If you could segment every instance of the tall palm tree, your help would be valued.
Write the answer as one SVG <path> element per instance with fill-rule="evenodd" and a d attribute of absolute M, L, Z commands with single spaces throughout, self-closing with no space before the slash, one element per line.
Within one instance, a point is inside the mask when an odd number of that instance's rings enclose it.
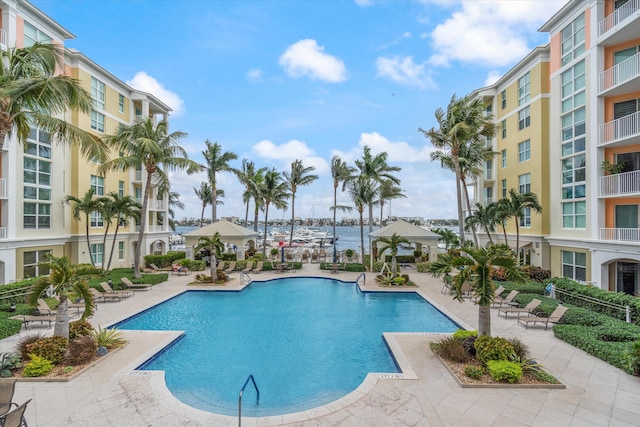
<path fill-rule="evenodd" d="M 202 205 L 200 224 L 200 227 L 203 227 L 204 215 L 205 210 L 207 205 L 211 202 L 211 188 L 209 183 L 202 181 L 200 187 L 201 188 L 192 187 L 195 193 L 201 201 Z"/>
<path fill-rule="evenodd" d="M 269 207 L 272 203 L 277 209 L 283 209 L 287 207 L 287 198 L 289 197 L 288 188 L 281 175 L 275 168 L 273 168 L 265 173 L 263 181 L 259 189 L 259 196 L 264 205 L 265 219 L 263 241 L 263 256 L 266 256 L 266 245 Z"/>
<path fill-rule="evenodd" d="M 160 187 L 169 188 L 169 181 L 168 172 L 179 170 L 185 170 L 190 174 L 200 171 L 202 167 L 197 163 L 189 159 L 185 150 L 180 144 L 181 140 L 186 134 L 179 131 L 168 133 L 168 123 L 165 119 L 156 124 L 149 118 L 145 118 L 132 125 L 123 127 L 116 134 L 105 137 L 109 145 L 116 148 L 125 155 L 110 160 L 104 163 L 98 168 L 101 174 L 111 170 L 129 168 L 139 169 L 144 168 L 146 176 L 140 220 L 140 228 L 134 253 L 134 277 L 140 278 L 141 247 L 145 232 L 148 213 L 148 203 L 152 188 L 152 182 Z"/>
<path fill-rule="evenodd" d="M 384 204 L 386 200 L 391 200 L 401 198 L 406 198 L 406 195 L 402 193 L 402 189 L 398 186 L 392 181 L 388 179 L 383 179 L 380 184 L 380 187 L 378 203 L 380 206 L 380 229 L 383 225 L 383 214 Z"/>
<path fill-rule="evenodd" d="M 207 140 L 205 141 L 206 149 L 202 153 L 205 159 L 205 164 L 204 168 L 207 172 L 207 176 L 211 189 L 212 223 L 217 221 L 217 173 L 228 171 L 230 172 L 234 170 L 229 164 L 230 161 L 237 159 L 237 154 L 232 152 L 222 152 L 222 146 L 218 143 Z"/>
<path fill-rule="evenodd" d="M 285 171 L 283 175 L 286 183 L 287 183 L 291 198 L 291 207 L 292 211 L 289 247 L 291 247 L 293 242 L 295 215 L 295 197 L 298 187 L 308 185 L 318 179 L 318 175 L 312 174 L 310 173 L 315 170 L 314 166 L 305 167 L 301 160 L 296 159 L 295 161 L 291 163 L 291 171 L 289 172 Z"/>
<path fill-rule="evenodd" d="M 32 126 L 50 134 L 57 141 L 78 146 L 85 157 L 104 160 L 108 152 L 108 146 L 94 135 L 53 116 L 61 114 L 70 109 L 90 113 L 92 103 L 90 94 L 80 86 L 77 80 L 62 74 L 55 75 L 57 69 L 64 69 L 64 60 L 63 49 L 54 45 L 37 43 L 29 47 L 8 49 L 1 52 L 2 63 L 0 67 L 0 149 L 4 146 L 6 136 L 15 130 L 19 144 L 27 139 Z"/>
<path fill-rule="evenodd" d="M 47 289 L 52 289 L 54 293 L 59 297 L 60 302 L 57 308 L 54 330 L 54 335 L 69 339 L 69 322 L 68 301 L 71 294 L 85 301 L 85 309 L 82 315 L 83 320 L 92 316 L 94 312 L 94 308 L 92 295 L 87 284 L 86 277 L 90 272 L 86 269 L 72 265 L 68 257 L 64 256 L 59 258 L 50 255 L 47 262 L 42 263 L 43 266 L 48 268 L 51 273 L 47 276 L 42 276 L 35 284 L 28 296 L 28 303 L 33 306 L 37 305 L 37 301 L 44 294 Z"/>
<path fill-rule="evenodd" d="M 268 169 L 264 167 L 256 169 L 254 162 L 244 158 L 242 162 L 241 168 L 233 170 L 241 184 L 244 186 L 245 190 L 243 194 L 243 201 L 246 205 L 245 218 L 245 227 L 248 223 L 249 205 L 257 187 L 258 178 Z M 254 224 L 254 230 L 257 231 L 257 224 Z"/>
<path fill-rule="evenodd" d="M 167 195 L 167 203 L 168 223 L 171 230 L 175 232 L 175 209 L 179 209 L 183 210 L 185 208 L 185 204 L 180 200 L 180 193 L 172 191 L 168 188 L 160 188 L 159 193 L 164 199 L 164 195 Z"/>
<path fill-rule="evenodd" d="M 452 231 L 448 229 L 440 228 L 436 228 L 431 230 L 442 237 L 437 240 L 442 241 L 445 245 L 446 250 L 461 245 L 458 236 Z"/>
<path fill-rule="evenodd" d="M 386 251 L 390 252 L 392 259 L 392 277 L 394 278 L 398 275 L 397 260 L 397 256 L 399 248 L 402 243 L 409 243 L 408 239 L 397 234 L 398 233 L 394 233 L 389 237 L 379 237 L 376 242 L 384 244 L 380 248 L 380 254 L 383 255 Z"/>
<path fill-rule="evenodd" d="M 84 215 L 85 225 L 85 234 L 87 246 L 91 264 L 94 265 L 95 261 L 91 250 L 90 237 L 90 217 L 93 212 L 98 212 L 102 213 L 103 205 L 102 198 L 94 198 L 94 192 L 93 188 L 90 188 L 81 199 L 74 196 L 69 195 L 65 197 L 65 203 L 73 202 L 72 210 L 74 219 L 80 222 L 82 215 Z"/>
<path fill-rule="evenodd" d="M 493 270 L 499 268 L 505 273 L 508 280 L 518 283 L 524 282 L 525 277 L 524 273 L 518 269 L 517 264 L 508 246 L 504 245 L 491 245 L 486 248 L 464 247 L 460 249 L 460 254 L 452 253 L 441 254 L 438 259 L 430 264 L 429 271 L 434 277 L 448 276 L 454 269 L 458 271 L 453 277 L 453 288 L 455 292 L 454 298 L 463 301 L 462 287 L 465 282 L 470 283 L 472 293 L 477 299 L 476 303 L 479 307 L 478 316 L 478 336 L 491 335 L 491 318 L 490 307 L 495 297 L 494 293 L 495 289 L 491 276 Z"/>
<path fill-rule="evenodd" d="M 465 147 L 475 142 L 479 142 L 485 137 L 495 135 L 495 126 L 490 115 L 486 115 L 482 100 L 478 98 L 474 99 L 468 95 L 462 98 L 457 98 L 454 94 L 448 105 L 446 112 L 441 108 L 436 109 L 435 115 L 439 128 L 432 127 L 430 130 L 418 129 L 429 139 L 436 149 L 441 150 L 450 155 L 455 175 L 460 239 L 464 242 L 464 218 L 462 180 L 462 170 L 460 164 L 460 156 L 465 153 Z"/>
<path fill-rule="evenodd" d="M 264 200 L 261 194 L 261 189 L 264 183 L 265 174 L 268 170 L 266 167 L 263 171 L 262 168 L 257 171 L 252 180 L 251 186 L 248 192 L 246 192 L 246 196 L 253 198 L 254 202 L 254 223 L 253 228 L 256 233 L 258 231 L 259 215 L 259 211 L 264 208 Z M 243 198 L 245 195 L 243 193 Z"/>
<path fill-rule="evenodd" d="M 514 189 L 510 189 L 509 193 L 510 205 L 512 210 L 511 213 L 515 220 L 516 228 L 516 244 L 515 251 L 518 260 L 520 259 L 519 254 L 519 239 L 521 222 L 526 218 L 525 211 L 529 212 L 533 211 L 537 213 L 542 213 L 542 207 L 538 201 L 537 195 L 531 192 L 519 193 Z"/>
<path fill-rule="evenodd" d="M 492 203 L 487 207 L 488 211 L 488 215 L 491 216 L 496 224 L 500 224 L 503 234 L 506 246 L 508 244 L 508 240 L 506 230 L 506 225 L 509 219 L 511 219 L 513 210 L 510 199 L 508 198 L 502 198 L 496 202 Z"/>
<path fill-rule="evenodd" d="M 117 192 L 112 192 L 107 195 L 111 198 L 109 205 L 116 219 L 116 224 L 114 232 L 112 244 L 106 270 L 109 271 L 113 256 L 114 250 L 117 240 L 118 233 L 121 226 L 127 226 L 130 218 L 139 219 L 141 206 L 133 197 L 127 195 L 122 197 Z"/>
<path fill-rule="evenodd" d="M 349 195 L 354 203 L 356 211 L 359 213 L 360 237 L 361 243 L 361 259 L 364 265 L 365 254 L 363 216 L 364 209 L 372 204 L 375 200 L 378 191 L 377 182 L 371 178 L 362 174 L 355 178 L 349 181 L 348 188 Z"/>
<path fill-rule="evenodd" d="M 194 252 L 197 253 L 203 249 L 208 249 L 210 253 L 210 266 L 211 276 L 214 281 L 216 280 L 217 276 L 216 268 L 217 264 L 217 258 L 221 257 L 224 249 L 224 242 L 222 242 L 220 233 L 216 231 L 212 237 L 204 236 L 200 237 L 198 243 L 194 248 Z"/>
<path fill-rule="evenodd" d="M 353 178 L 356 171 L 354 167 L 350 166 L 337 155 L 332 157 L 331 162 L 331 172 L 333 183 L 333 229 L 332 233 L 334 240 L 333 249 L 333 263 L 337 262 L 336 245 L 336 211 L 339 209 L 344 211 L 347 210 L 351 210 L 351 208 L 347 206 L 337 206 L 337 191 L 341 182 L 342 184 L 342 192 L 346 189 L 347 182 Z"/>
<path fill-rule="evenodd" d="M 393 173 L 401 171 L 401 168 L 396 166 L 391 166 L 387 163 L 388 153 L 382 152 L 374 156 L 372 154 L 369 146 L 365 146 L 363 156 L 361 159 L 357 159 L 355 162 L 360 172 L 360 174 L 372 179 L 376 183 L 375 187 L 377 192 L 379 189 L 379 184 L 384 180 L 389 180 L 394 184 L 399 185 L 401 180 L 394 176 Z M 369 232 L 373 231 L 373 205 L 376 199 L 375 196 L 368 205 L 369 217 Z"/>
<path fill-rule="evenodd" d="M 476 203 L 476 210 L 469 216 L 465 218 L 465 229 L 475 231 L 478 227 L 482 227 L 484 229 L 491 244 L 493 243 L 491 232 L 495 232 L 495 220 L 490 211 L 488 207 L 486 209 L 481 203 Z"/>

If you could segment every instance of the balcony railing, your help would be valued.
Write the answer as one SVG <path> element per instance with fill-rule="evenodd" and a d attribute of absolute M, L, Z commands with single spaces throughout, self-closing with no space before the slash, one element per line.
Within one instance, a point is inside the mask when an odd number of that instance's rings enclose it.
<path fill-rule="evenodd" d="M 485 169 L 485 174 L 484 179 L 489 181 L 493 180 L 493 169 Z"/>
<path fill-rule="evenodd" d="M 600 74 L 599 87 L 599 92 L 602 92 L 632 79 L 640 75 L 640 54 L 637 54 L 619 63 Z"/>
<path fill-rule="evenodd" d="M 633 171 L 600 177 L 600 196 L 609 196 L 626 195 L 640 193 L 640 170 Z"/>
<path fill-rule="evenodd" d="M 167 206 L 167 204 L 165 200 L 160 200 L 150 199 L 148 205 L 148 209 L 151 210 L 158 210 L 162 211 L 166 210 Z M 140 198 L 136 198 L 135 200 L 138 204 L 142 205 L 144 199 Z"/>
<path fill-rule="evenodd" d="M 600 239 L 603 240 L 626 241 L 632 242 L 636 242 L 640 241 L 640 228 L 600 228 Z"/>
<path fill-rule="evenodd" d="M 7 33 L 4 29 L 0 29 L 0 43 L 1 45 L 6 47 L 7 45 Z"/>
<path fill-rule="evenodd" d="M 145 228 L 146 233 L 162 232 L 166 232 L 170 229 L 168 229 L 168 225 L 146 225 Z M 140 227 L 141 226 L 137 225 L 135 227 L 135 231 L 138 232 L 140 231 Z"/>
<path fill-rule="evenodd" d="M 8 197 L 7 192 L 7 179 L 5 178 L 0 178 L 0 199 L 5 199 Z"/>
<path fill-rule="evenodd" d="M 630 0 L 622 6 L 617 9 L 611 14 L 599 22 L 599 36 L 601 36 L 623 21 L 637 12 L 640 11 L 640 0 Z"/>
<path fill-rule="evenodd" d="M 0 239 L 6 239 L 7 237 L 7 228 L 5 227 L 0 227 Z"/>
<path fill-rule="evenodd" d="M 142 180 L 142 170 L 135 170 L 134 175 L 134 181 L 137 182 L 141 182 Z"/>
<path fill-rule="evenodd" d="M 598 145 L 603 145 L 618 140 L 635 136 L 640 135 L 640 112 L 636 112 L 631 114 L 604 124 L 600 126 L 600 132 Z"/>

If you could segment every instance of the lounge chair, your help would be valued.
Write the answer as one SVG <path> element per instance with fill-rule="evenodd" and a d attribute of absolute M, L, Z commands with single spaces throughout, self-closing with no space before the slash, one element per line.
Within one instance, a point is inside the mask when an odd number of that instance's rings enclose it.
<path fill-rule="evenodd" d="M 162 273 L 163 271 L 156 265 L 153 263 L 148 264 L 153 272 L 154 273 Z"/>
<path fill-rule="evenodd" d="M 311 263 L 317 263 L 319 258 L 319 254 L 314 250 L 311 255 Z"/>
<path fill-rule="evenodd" d="M 252 262 L 247 262 L 246 266 L 240 271 L 243 273 L 248 273 L 252 271 L 254 266 L 254 263 Z"/>
<path fill-rule="evenodd" d="M 18 407 L 18 405 L 13 402 L 13 398 L 15 390 L 15 383 L 17 382 L 17 378 L 0 378 L 0 417 L 4 416 L 8 412 L 10 411 L 12 407 Z"/>
<path fill-rule="evenodd" d="M 263 261 L 258 261 L 255 266 L 251 271 L 251 273 L 255 273 L 255 274 L 259 273 L 263 271 L 263 267 L 264 263 Z"/>
<path fill-rule="evenodd" d="M 8 318 L 14 320 L 20 320 L 27 330 L 32 323 L 40 322 L 39 323 L 44 326 L 44 322 L 47 322 L 49 327 L 51 327 L 52 323 L 56 321 L 56 315 L 49 316 L 27 315 L 16 315 Z"/>
<path fill-rule="evenodd" d="M 512 300 L 517 296 L 519 292 L 515 290 L 512 290 L 505 298 L 499 297 L 495 298 L 493 302 L 493 307 L 502 307 L 504 303 L 504 305 L 512 306 L 516 304 L 516 302 Z"/>
<path fill-rule="evenodd" d="M 134 291 L 139 290 L 144 290 L 146 291 L 152 289 L 152 284 L 146 284 L 144 283 L 140 284 L 136 283 L 132 283 L 127 277 L 122 277 L 121 280 L 125 288 L 125 289 L 129 289 Z"/>
<path fill-rule="evenodd" d="M 37 305 L 38 315 L 45 316 L 51 316 L 56 314 L 50 309 L 50 308 L 44 299 L 40 298 L 37 301 Z"/>
<path fill-rule="evenodd" d="M 29 400 L 22 404 L 18 406 L 13 410 L 0 417 L 2 421 L 2 427 L 27 427 L 27 423 L 24 417 L 24 413 L 27 405 L 31 400 L 30 398 Z"/>
<path fill-rule="evenodd" d="M 331 273 L 334 274 L 339 274 L 340 269 L 340 265 L 336 263 L 332 263 L 331 268 Z"/>
<path fill-rule="evenodd" d="M 303 262 L 304 263 L 309 261 L 309 255 L 308 251 L 305 250 L 302 254 L 301 258 L 301 262 Z"/>
<path fill-rule="evenodd" d="M 179 264 L 173 264 L 171 272 L 175 275 L 187 275 L 191 272 L 187 268 Z"/>
<path fill-rule="evenodd" d="M 549 324 L 557 324 L 568 309 L 568 307 L 562 305 L 558 305 L 554 311 L 547 317 L 526 317 L 518 318 L 518 323 L 528 328 L 529 324 L 541 323 L 545 323 L 545 330 L 547 329 Z"/>
<path fill-rule="evenodd" d="M 229 265 L 224 271 L 225 274 L 229 274 L 235 271 L 236 265 L 236 261 L 231 261 L 230 260 Z"/>
<path fill-rule="evenodd" d="M 114 301 L 118 301 L 118 302 L 122 300 L 122 296 L 115 294 L 110 294 L 105 292 L 101 292 L 94 288 L 90 288 L 90 291 L 93 297 L 94 301 L 94 302 L 98 302 L 102 299 L 102 302 Z"/>
<path fill-rule="evenodd" d="M 327 258 L 327 254 L 325 250 L 323 249 L 319 251 L 318 260 L 320 262 L 325 262 L 326 264 Z"/>
<path fill-rule="evenodd" d="M 541 304 L 540 300 L 533 298 L 525 307 L 519 308 L 514 308 L 508 307 L 502 308 L 502 307 L 498 309 L 498 315 L 500 315 L 500 312 L 504 313 L 506 319 L 509 314 L 517 314 L 519 319 L 520 314 L 527 314 L 527 316 L 531 315 L 534 309 L 535 309 Z"/>
<path fill-rule="evenodd" d="M 114 294 L 119 295 L 123 298 L 125 299 L 129 297 L 134 295 L 133 291 L 124 290 L 120 290 L 114 291 L 108 282 L 101 282 L 100 285 L 103 289 L 104 292 L 108 294 Z"/>
<path fill-rule="evenodd" d="M 71 311 L 71 309 L 75 309 L 76 310 L 74 314 L 75 315 L 80 316 L 80 315 L 86 308 L 86 304 L 83 302 L 73 302 L 68 297 L 68 307 Z M 60 301 L 59 297 L 56 295 L 53 297 L 58 300 L 58 303 Z"/>

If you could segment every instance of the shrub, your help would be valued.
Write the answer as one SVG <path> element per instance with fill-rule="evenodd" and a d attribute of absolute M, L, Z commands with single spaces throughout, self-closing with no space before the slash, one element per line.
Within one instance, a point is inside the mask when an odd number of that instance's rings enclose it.
<path fill-rule="evenodd" d="M 471 357 L 464 347 L 461 340 L 450 337 L 446 337 L 434 344 L 433 349 L 442 357 L 448 360 L 461 363 L 469 361 Z"/>
<path fill-rule="evenodd" d="M 54 336 L 50 337 L 42 338 L 33 343 L 26 345 L 29 356 L 36 355 L 45 358 L 55 365 L 59 364 L 63 360 L 68 344 L 68 339 L 61 337 Z"/>
<path fill-rule="evenodd" d="M 478 366 L 470 365 L 466 365 L 464 368 L 464 372 L 465 376 L 466 376 L 473 379 L 480 380 L 484 374 L 484 371 L 482 367 Z"/>
<path fill-rule="evenodd" d="M 28 377 L 40 377 L 45 376 L 49 374 L 53 368 L 53 363 L 45 358 L 34 354 L 29 354 L 30 361 L 25 366 L 23 370 L 23 376 Z"/>
<path fill-rule="evenodd" d="M 464 348 L 469 354 L 475 357 L 476 355 L 475 342 L 477 338 L 477 334 L 476 336 L 469 336 L 461 340 Z"/>
<path fill-rule="evenodd" d="M 69 365 L 80 365 L 90 361 L 94 358 L 98 346 L 95 340 L 92 336 L 81 336 L 69 342 L 68 351 L 65 361 Z"/>
<path fill-rule="evenodd" d="M 174 263 L 181 265 L 192 271 L 203 271 L 206 267 L 206 262 L 202 260 L 193 260 L 185 258 L 175 260 Z"/>
<path fill-rule="evenodd" d="M 514 351 L 513 347 L 507 339 L 499 337 L 491 337 L 486 335 L 477 338 L 474 345 L 476 352 L 476 357 L 486 366 L 488 361 L 497 360 L 502 360 L 507 361 Z"/>
<path fill-rule="evenodd" d="M 515 355 L 520 359 L 522 360 L 526 360 L 529 354 L 529 351 L 527 346 L 520 339 L 516 338 L 512 338 L 508 340 L 512 347 Z"/>
<path fill-rule="evenodd" d="M 394 285 L 399 285 L 397 286 L 403 285 L 406 283 L 406 279 L 403 277 L 399 276 L 392 279 Z"/>
<path fill-rule="evenodd" d="M 627 364 L 628 370 L 626 370 L 634 375 L 640 376 L 640 339 L 634 343 L 625 355 L 625 360 Z"/>
<path fill-rule="evenodd" d="M 487 363 L 487 368 L 490 376 L 497 381 L 505 381 L 512 383 L 519 381 L 523 374 L 521 366 L 516 363 L 504 360 L 489 360 Z"/>
<path fill-rule="evenodd" d="M 145 267 L 149 268 L 151 263 L 161 268 L 170 266 L 174 261 L 180 259 L 184 259 L 186 255 L 184 251 L 177 251 L 173 252 L 168 252 L 167 254 L 159 255 L 148 255 L 144 256 Z"/>
<path fill-rule="evenodd" d="M 101 329 L 99 326 L 98 330 L 94 330 L 92 335 L 96 342 L 99 347 L 104 347 L 111 348 L 123 345 L 125 341 L 122 337 L 122 332 L 114 328 L 110 329 Z"/>
<path fill-rule="evenodd" d="M 533 281 L 527 281 L 523 283 L 505 282 L 500 284 L 505 288 L 507 293 L 513 290 L 517 290 L 520 294 L 535 294 L 539 299 L 539 296 L 543 296 L 545 293 L 545 288 L 546 284 L 542 283 L 537 283 Z"/>
<path fill-rule="evenodd" d="M 27 346 L 40 340 L 46 337 L 38 333 L 35 334 L 28 335 L 19 339 L 19 341 L 17 342 L 15 350 L 20 353 L 23 360 L 27 360 L 29 359 Z"/>
<path fill-rule="evenodd" d="M 476 330 L 468 330 L 460 329 L 453 333 L 452 337 L 458 339 L 464 339 L 468 337 L 477 337 L 478 331 Z"/>
<path fill-rule="evenodd" d="M 527 275 L 528 275 L 531 280 L 538 283 L 542 283 L 551 277 L 551 272 L 542 268 L 534 266 L 525 266 L 522 268 Z"/>
<path fill-rule="evenodd" d="M 71 341 L 79 337 L 86 336 L 90 335 L 93 329 L 93 327 L 88 321 L 84 320 L 79 320 L 70 322 L 69 327 L 69 340 Z"/>
<path fill-rule="evenodd" d="M 0 377 L 9 377 L 13 376 L 13 369 L 17 368 L 22 366 L 22 358 L 20 354 L 14 353 L 2 353 L 0 360 Z"/>

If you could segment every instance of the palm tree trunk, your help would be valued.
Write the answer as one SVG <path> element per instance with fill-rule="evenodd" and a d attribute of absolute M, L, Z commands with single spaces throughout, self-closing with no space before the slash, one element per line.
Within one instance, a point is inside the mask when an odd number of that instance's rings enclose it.
<path fill-rule="evenodd" d="M 516 261 L 517 265 L 520 265 L 519 246 L 519 217 L 515 215 L 516 229 L 516 245 L 515 249 L 516 257 Z"/>
<path fill-rule="evenodd" d="M 90 239 L 89 228 L 90 218 L 89 214 L 86 214 L 86 240 L 88 251 L 90 257 L 90 261 L 92 266 L 95 265 L 94 262 L 93 255 L 91 249 Z"/>
<path fill-rule="evenodd" d="M 392 254 L 392 278 L 398 277 L 397 276 L 397 259 L 395 254 L 396 253 Z"/>
<path fill-rule="evenodd" d="M 383 213 L 384 201 L 381 197 L 380 202 L 380 227 L 378 228 L 382 228 L 383 224 Z"/>
<path fill-rule="evenodd" d="M 292 248 L 294 230 L 295 210 L 295 193 L 296 192 L 292 191 L 292 195 L 291 202 L 292 213 L 290 231 L 289 248 Z"/>
<path fill-rule="evenodd" d="M 107 236 L 110 226 L 110 223 L 107 223 L 105 228 L 105 232 L 103 236 L 103 253 L 101 265 L 102 269 L 104 270 L 105 263 L 105 259 L 104 252 L 106 248 L 106 244 Z"/>
<path fill-rule="evenodd" d="M 112 263 L 112 258 L 115 246 L 118 233 L 119 229 L 119 219 L 118 217 L 118 222 L 114 233 L 113 242 L 110 253 L 109 260 L 107 266 L 107 272 L 110 271 L 111 261 Z"/>
<path fill-rule="evenodd" d="M 360 227 L 361 247 L 361 262 L 366 266 L 365 261 L 364 254 L 365 256 L 364 247 L 364 234 L 363 217 L 363 213 L 364 212 L 360 211 Z"/>
<path fill-rule="evenodd" d="M 491 336 L 491 315 L 490 306 L 479 306 L 478 313 L 478 336 L 482 336 L 484 335 Z"/>
<path fill-rule="evenodd" d="M 247 200 L 246 204 L 245 221 L 245 227 L 249 226 L 248 225 L 248 219 L 249 205 L 249 201 L 251 200 Z"/>
<path fill-rule="evenodd" d="M 268 214 L 268 208 L 269 204 L 265 202 L 265 222 L 264 226 L 263 243 L 263 255 L 266 260 L 266 244 L 267 234 Z M 257 212 L 256 215 L 257 217 Z M 257 220 L 256 223 L 257 225 Z"/>
<path fill-rule="evenodd" d="M 206 202 L 203 202 L 201 213 L 200 227 L 202 228 L 203 227 L 204 215 L 205 210 L 206 206 Z"/>
<path fill-rule="evenodd" d="M 505 241 L 505 244 L 508 245 L 508 240 L 506 232 L 506 224 L 503 222 L 501 222 L 501 226 L 502 228 Z"/>
<path fill-rule="evenodd" d="M 333 231 L 332 229 L 333 237 L 333 263 L 337 263 L 336 246 L 336 220 L 337 198 L 337 185 L 334 185 L 333 216 Z"/>
<path fill-rule="evenodd" d="M 217 273 L 216 269 L 217 261 L 215 254 L 216 247 L 212 246 L 209 248 L 210 252 L 210 269 L 212 280 L 214 280 L 214 283 L 217 278 Z"/>
<path fill-rule="evenodd" d="M 456 180 L 457 202 L 458 213 L 459 227 L 459 235 L 461 246 L 464 246 L 465 239 L 464 230 L 464 220 L 462 204 L 462 195 L 461 191 L 460 170 L 458 159 L 456 156 L 453 156 L 454 170 Z"/>
<path fill-rule="evenodd" d="M 147 177 L 145 187 L 145 192 L 144 192 L 142 209 L 140 221 L 140 228 L 134 253 L 134 278 L 141 278 L 140 265 L 141 249 L 146 225 L 149 195 L 150 195 L 151 185 L 152 172 L 147 171 Z"/>
<path fill-rule="evenodd" d="M 68 303 L 68 299 L 66 295 L 62 294 L 60 296 L 60 302 L 57 308 L 55 325 L 54 328 L 54 336 L 58 336 L 63 337 L 69 339 L 69 324 Z"/>
<path fill-rule="evenodd" d="M 461 186 L 463 191 L 467 206 L 468 212 L 467 210 L 469 216 L 471 213 L 471 205 L 467 188 L 465 179 L 461 177 Z M 476 247 L 479 247 L 477 235 L 475 227 L 472 227 L 472 232 L 474 243 Z"/>
<path fill-rule="evenodd" d="M 493 244 L 493 241 L 491 236 L 490 231 L 487 225 L 484 225 L 485 231 L 489 240 L 490 243 Z"/>
<path fill-rule="evenodd" d="M 368 205 L 369 221 L 369 232 L 371 233 L 373 230 L 373 205 L 371 204 Z"/>

